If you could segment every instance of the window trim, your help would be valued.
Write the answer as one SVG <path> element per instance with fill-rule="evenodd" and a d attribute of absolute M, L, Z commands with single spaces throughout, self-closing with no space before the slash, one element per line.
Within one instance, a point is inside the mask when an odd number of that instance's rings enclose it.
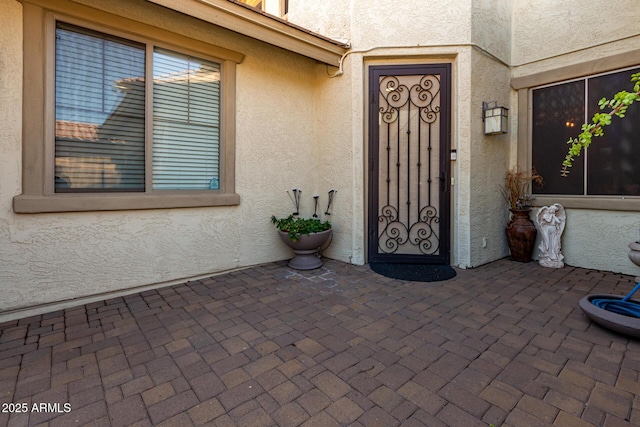
<path fill-rule="evenodd" d="M 510 86 L 517 91 L 518 99 L 518 110 L 517 159 L 518 165 L 532 166 L 532 90 L 539 87 L 582 78 L 640 65 L 640 48 L 628 52 L 556 68 L 525 76 L 512 78 Z M 533 204 L 537 207 L 546 206 L 556 203 L 560 203 L 566 208 L 620 211 L 640 211 L 640 196 L 595 196 L 577 195 L 573 196 L 561 195 L 536 195 Z"/>
<path fill-rule="evenodd" d="M 23 7 L 24 30 L 23 53 L 23 138 L 22 193 L 13 198 L 13 212 L 22 213 L 126 210 L 239 205 L 240 197 L 235 191 L 235 121 L 236 65 L 244 59 L 242 54 L 125 18 L 76 4 L 71 6 L 65 2 L 52 2 L 55 10 L 25 1 Z M 135 41 L 151 43 L 164 48 L 213 60 L 221 64 L 220 190 L 153 190 L 148 184 L 145 192 L 129 193 L 54 193 L 54 109 L 55 23 L 58 20 Z M 145 174 L 151 173 L 147 167 Z"/>

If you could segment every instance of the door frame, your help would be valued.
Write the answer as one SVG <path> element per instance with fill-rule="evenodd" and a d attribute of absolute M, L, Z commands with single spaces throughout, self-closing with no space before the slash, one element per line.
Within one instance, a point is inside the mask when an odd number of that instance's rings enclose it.
<path fill-rule="evenodd" d="M 367 203 L 367 222 L 366 226 L 367 244 L 367 262 L 409 263 L 449 265 L 451 260 L 452 233 L 451 226 L 453 210 L 451 204 L 451 172 L 452 102 L 452 63 L 448 62 L 432 63 L 372 64 L 368 65 L 367 102 L 368 109 L 365 113 L 367 120 L 366 130 L 367 134 Z M 440 240 L 439 254 L 435 255 L 385 254 L 377 252 L 378 232 L 378 208 L 379 180 L 377 175 L 378 167 L 379 132 L 378 121 L 379 91 L 379 77 L 389 75 L 428 75 L 437 73 L 440 77 L 440 157 L 438 162 L 441 171 L 445 176 L 440 176 L 441 182 L 439 198 Z"/>

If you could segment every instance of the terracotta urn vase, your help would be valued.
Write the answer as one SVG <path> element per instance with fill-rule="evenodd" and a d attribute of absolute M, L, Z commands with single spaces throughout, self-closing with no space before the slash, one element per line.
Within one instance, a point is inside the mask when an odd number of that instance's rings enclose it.
<path fill-rule="evenodd" d="M 534 223 L 529 217 L 530 209 L 510 209 L 512 215 L 506 227 L 506 233 L 512 259 L 519 262 L 527 262 L 531 261 L 533 251 L 537 234 L 537 230 Z"/>

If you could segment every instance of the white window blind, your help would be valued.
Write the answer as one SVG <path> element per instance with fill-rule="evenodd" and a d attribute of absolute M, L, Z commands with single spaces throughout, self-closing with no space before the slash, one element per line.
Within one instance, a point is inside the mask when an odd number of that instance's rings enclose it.
<path fill-rule="evenodd" d="M 64 24 L 58 22 L 56 30 L 55 97 L 55 192 L 145 191 L 145 180 L 144 124 L 145 118 L 145 46 Z"/>
<path fill-rule="evenodd" d="M 220 64 L 157 48 L 154 50 L 153 67 L 153 190 L 200 189 L 219 189 L 220 97 Z"/>

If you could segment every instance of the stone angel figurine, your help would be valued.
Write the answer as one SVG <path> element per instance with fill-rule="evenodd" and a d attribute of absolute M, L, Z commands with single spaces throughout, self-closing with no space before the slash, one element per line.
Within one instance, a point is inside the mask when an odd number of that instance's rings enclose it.
<path fill-rule="evenodd" d="M 566 212 L 562 205 L 557 203 L 550 206 L 546 206 L 539 209 L 537 215 L 537 219 L 541 234 L 541 242 L 539 246 L 539 264 L 545 267 L 556 268 L 562 268 L 564 265 L 563 260 L 564 256 L 561 253 L 561 236 L 564 230 L 566 221 Z"/>

